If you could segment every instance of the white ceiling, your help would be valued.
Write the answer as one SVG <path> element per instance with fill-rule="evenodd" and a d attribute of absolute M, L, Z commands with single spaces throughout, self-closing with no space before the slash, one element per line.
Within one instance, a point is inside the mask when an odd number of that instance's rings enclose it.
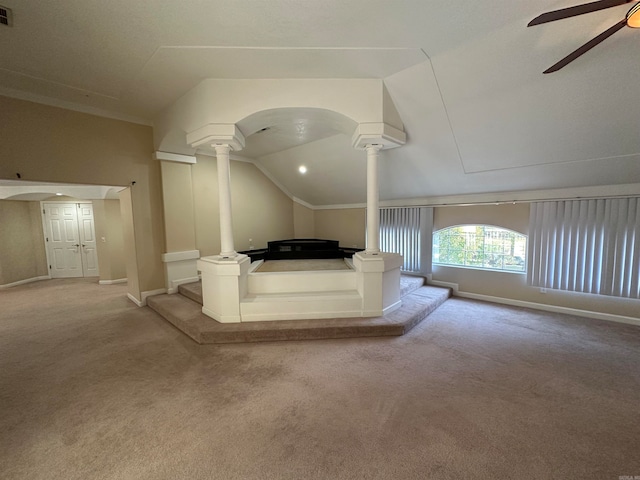
<path fill-rule="evenodd" d="M 640 30 L 625 28 L 559 72 L 543 76 L 542 71 L 622 18 L 633 3 L 527 29 L 526 24 L 540 13 L 579 4 L 581 0 L 542 0 L 535 2 L 420 0 L 367 0 L 331 1 L 249 0 L 167 1 L 133 2 L 124 0 L 45 2 L 34 0 L 0 0 L 14 11 L 14 27 L 0 27 L 0 93 L 150 124 L 157 114 L 205 78 L 382 78 L 405 125 L 407 145 L 382 153 L 380 198 L 391 199 L 640 183 L 640 109 L 630 107 L 640 104 L 640 57 L 637 53 Z M 301 137 L 299 125 L 279 123 L 248 137 L 244 156 L 252 158 L 291 194 L 313 205 L 362 203 L 365 199 L 364 153 L 351 150 L 347 137 L 317 119 L 299 119 L 306 132 Z M 303 162 L 310 170 L 304 177 L 296 171 Z"/>

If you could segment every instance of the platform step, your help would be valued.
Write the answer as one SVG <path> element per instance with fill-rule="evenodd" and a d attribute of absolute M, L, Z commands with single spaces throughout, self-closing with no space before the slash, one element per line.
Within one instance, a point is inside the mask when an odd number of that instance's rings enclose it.
<path fill-rule="evenodd" d="M 331 291 L 317 292 L 313 291 L 296 293 L 297 294 L 287 293 L 249 294 L 240 302 L 242 303 L 278 302 L 303 302 L 320 300 L 327 301 L 350 299 L 356 299 L 360 300 L 361 298 L 357 290 L 345 290 L 343 291 Z"/>
<path fill-rule="evenodd" d="M 362 310 L 362 299 L 357 290 L 343 290 L 345 291 L 303 292 L 294 294 L 290 293 L 248 294 L 240 303 L 240 311 L 244 321 L 269 321 L 303 319 L 313 319 L 343 317 L 360 317 Z"/>
<path fill-rule="evenodd" d="M 256 272 L 248 274 L 248 293 L 257 295 L 266 294 L 285 293 L 328 292 L 339 290 L 349 290 L 356 289 L 357 285 L 357 279 L 356 272 L 351 270 L 320 270 L 316 271 L 287 271 L 268 273 L 262 273 Z"/>
<path fill-rule="evenodd" d="M 425 278 L 420 276 L 416 276 L 403 274 L 400 279 L 400 296 L 403 297 L 411 293 L 421 287 L 425 285 Z"/>
<path fill-rule="evenodd" d="M 200 304 L 203 305 L 202 289 L 202 285 L 201 281 L 183 284 L 178 287 L 179 293 Z M 401 298 L 408 294 L 425 285 L 425 280 L 423 277 L 406 275 L 401 275 L 400 286 L 401 292 Z"/>
<path fill-rule="evenodd" d="M 393 312 L 382 317 L 362 318 L 341 318 L 306 320 L 285 320 L 260 322 L 220 323 L 201 313 L 201 305 L 181 295 L 161 295 L 148 297 L 147 302 L 149 306 L 177 328 L 197 342 L 203 344 L 241 343 L 271 341 L 326 339 L 385 336 L 398 336 L 406 333 L 423 320 L 449 297 L 451 293 L 449 289 L 429 286 L 423 286 L 404 297 L 401 307 Z"/>
<path fill-rule="evenodd" d="M 202 283 L 201 281 L 185 284 L 179 285 L 178 290 L 179 293 L 196 302 L 201 305 L 203 304 Z"/>

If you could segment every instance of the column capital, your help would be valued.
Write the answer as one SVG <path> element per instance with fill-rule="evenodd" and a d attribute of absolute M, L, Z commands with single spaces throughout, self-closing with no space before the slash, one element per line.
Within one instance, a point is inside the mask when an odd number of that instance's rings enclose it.
<path fill-rule="evenodd" d="M 215 145 L 228 145 L 230 149 L 235 151 L 242 150 L 245 145 L 245 139 L 243 134 L 235 124 L 207 124 L 187 134 L 186 137 L 187 143 L 193 148 L 206 146 L 215 148 Z"/>
<path fill-rule="evenodd" d="M 376 153 L 383 149 L 383 145 L 379 144 L 366 144 L 364 148 L 368 153 L 370 152 L 374 152 Z"/>
<path fill-rule="evenodd" d="M 363 150 L 372 145 L 379 145 L 381 149 L 387 149 L 399 147 L 406 143 L 406 134 L 402 131 L 395 128 L 387 124 L 381 122 L 379 123 L 360 123 L 356 129 L 352 138 L 352 144 L 355 149 Z"/>
<path fill-rule="evenodd" d="M 211 145 L 214 149 L 217 155 L 229 154 L 231 150 L 232 149 L 230 145 L 225 143 L 216 143 Z"/>

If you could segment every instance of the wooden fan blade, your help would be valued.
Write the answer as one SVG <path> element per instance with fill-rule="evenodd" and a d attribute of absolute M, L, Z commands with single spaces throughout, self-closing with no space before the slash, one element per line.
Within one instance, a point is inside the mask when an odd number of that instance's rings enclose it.
<path fill-rule="evenodd" d="M 533 19 L 527 26 L 532 26 L 550 22 L 567 18 L 593 12 L 632 2 L 633 0 L 602 0 L 566 8 L 544 13 Z"/>
<path fill-rule="evenodd" d="M 545 74 L 554 72 L 562 68 L 600 43 L 621 29 L 626 25 L 626 18 L 619 22 L 597 36 L 577 49 L 573 52 L 543 72 Z"/>

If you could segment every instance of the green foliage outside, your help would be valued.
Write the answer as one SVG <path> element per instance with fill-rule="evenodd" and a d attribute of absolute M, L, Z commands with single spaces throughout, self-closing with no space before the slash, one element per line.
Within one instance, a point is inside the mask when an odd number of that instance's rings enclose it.
<path fill-rule="evenodd" d="M 526 264 L 526 236 L 501 228 L 482 225 L 466 225 L 443 229 L 433 234 L 433 264 L 462 266 L 518 272 L 524 272 Z"/>

